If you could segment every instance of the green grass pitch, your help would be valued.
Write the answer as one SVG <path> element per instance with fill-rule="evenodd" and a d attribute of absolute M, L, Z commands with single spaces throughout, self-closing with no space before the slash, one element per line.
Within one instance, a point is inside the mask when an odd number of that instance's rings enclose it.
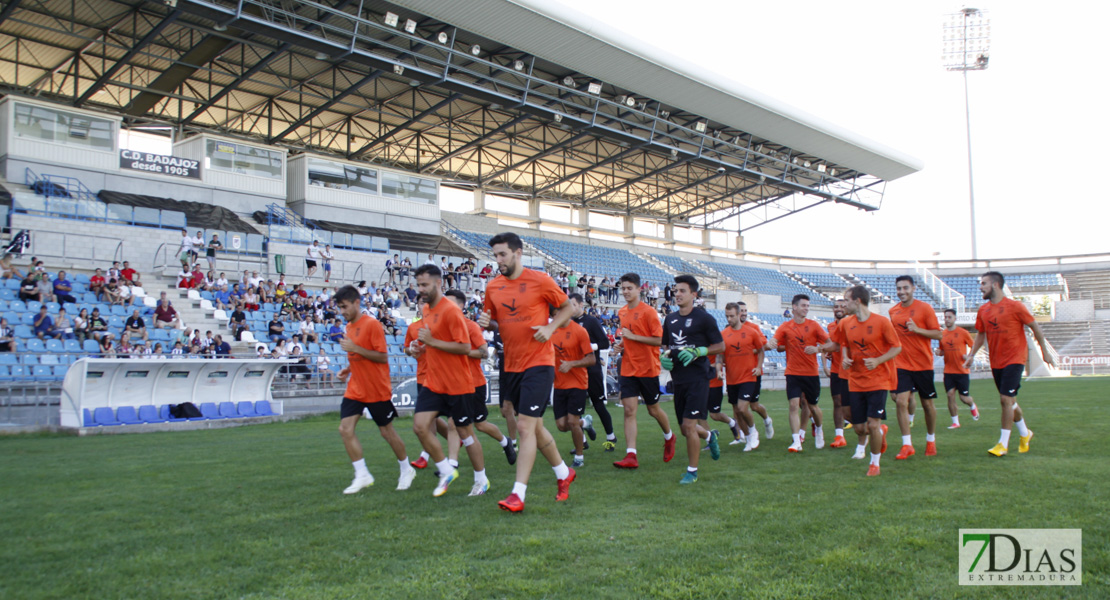
<path fill-rule="evenodd" d="M 673 462 L 661 462 L 662 436 L 644 410 L 640 410 L 640 469 L 629 473 L 610 466 L 624 451 L 620 409 L 610 405 L 622 443 L 614 454 L 591 448 L 566 503 L 554 503 L 555 479 L 542 457 L 534 472 L 524 514 L 504 514 L 495 504 L 510 492 L 514 475 L 496 444 L 482 437 L 492 489 L 485 497 L 467 498 L 472 478 L 464 452 L 460 478 L 443 498 L 433 498 L 431 469 L 420 473 L 410 492 L 396 492 L 397 463 L 370 420 L 358 427 L 376 485 L 350 497 L 340 494 L 353 475 L 337 432 L 338 415 L 236 429 L 79 438 L 52 434 L 0 437 L 0 597 L 5 598 L 728 598 L 1110 598 L 1110 447 L 1106 411 L 1110 378 L 1026 382 L 1019 397 L 1035 435 L 1030 454 L 1018 455 L 1016 434 L 1008 457 L 995 459 L 985 453 L 998 439 L 999 407 L 992 383 L 978 380 L 971 387 L 984 416 L 977 423 L 962 409 L 962 430 L 947 431 L 947 409 L 939 407 L 938 456 L 925 459 L 923 416 L 913 431 L 919 454 L 906 462 L 893 460 L 898 444 L 895 422 L 880 478 L 865 478 L 866 462 L 849 460 L 855 436 L 848 432 L 849 448 L 788 454 L 789 433 L 783 392 L 764 392 L 763 400 L 776 423 L 776 437 L 751 454 L 726 445 L 720 462 L 703 453 L 700 482 L 678 486 L 686 460 L 681 440 Z M 958 587 L 956 531 L 960 528 L 1082 528 L 1084 569 L 1082 587 Z M 413 459 L 420 452 L 408 418 L 396 421 Z M 554 433 L 564 455 L 571 446 L 569 435 Z M 832 408 L 825 389 L 822 407 Z"/>

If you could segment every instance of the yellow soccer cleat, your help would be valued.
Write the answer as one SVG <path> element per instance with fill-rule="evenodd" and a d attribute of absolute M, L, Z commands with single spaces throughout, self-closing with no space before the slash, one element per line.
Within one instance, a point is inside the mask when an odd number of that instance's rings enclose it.
<path fill-rule="evenodd" d="M 1019 444 L 1019 453 L 1025 453 L 1029 451 L 1029 444 L 1034 434 L 1033 430 L 1029 430 L 1029 436 L 1019 436 L 1020 443 Z"/>
<path fill-rule="evenodd" d="M 997 457 L 1001 457 L 1007 454 L 1008 451 L 1007 448 L 1000 443 L 998 443 L 992 448 L 987 452 L 990 454 Z"/>

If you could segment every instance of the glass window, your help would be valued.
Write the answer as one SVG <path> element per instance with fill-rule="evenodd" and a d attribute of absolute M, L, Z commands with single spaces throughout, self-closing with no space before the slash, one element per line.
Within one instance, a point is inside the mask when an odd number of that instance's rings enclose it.
<path fill-rule="evenodd" d="M 308 174 L 309 184 L 318 186 L 370 194 L 378 195 L 378 173 L 375 169 L 364 168 L 316 158 L 308 158 Z"/>
<path fill-rule="evenodd" d="M 385 171 L 381 173 L 382 187 L 382 196 L 393 198 L 436 204 L 438 196 L 438 187 L 436 181 L 409 175 Z"/>
<path fill-rule="evenodd" d="M 104 151 L 114 151 L 115 147 L 114 125 L 112 121 L 40 106 L 16 103 L 14 109 L 15 116 L 14 131 L 16 136 Z"/>
<path fill-rule="evenodd" d="M 206 168 L 272 179 L 282 179 L 283 158 L 282 153 L 257 147 L 216 140 L 208 139 L 206 145 Z"/>

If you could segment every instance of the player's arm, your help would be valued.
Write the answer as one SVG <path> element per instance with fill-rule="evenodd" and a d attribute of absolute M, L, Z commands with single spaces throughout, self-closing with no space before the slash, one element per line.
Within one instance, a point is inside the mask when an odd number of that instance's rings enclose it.
<path fill-rule="evenodd" d="M 467 355 L 471 358 L 478 359 L 485 359 L 488 355 L 488 345 L 484 343 L 479 347 L 472 349 Z"/>
<path fill-rule="evenodd" d="M 840 345 L 836 342 L 830 339 L 823 343 L 813 346 L 806 347 L 805 352 L 809 354 L 832 352 L 836 352 L 840 350 Z M 811 348 L 815 350 L 812 353 L 810 350 Z"/>
<path fill-rule="evenodd" d="M 756 351 L 757 357 L 757 366 L 753 370 L 753 376 L 760 377 L 763 373 L 762 364 L 764 364 L 765 356 L 765 350 L 762 346 Z"/>
<path fill-rule="evenodd" d="M 1038 323 L 1034 321 L 1028 324 L 1041 350 L 1042 357 L 1046 364 L 1053 366 L 1057 366 L 1048 349 L 1047 342 Z"/>
<path fill-rule="evenodd" d="M 920 327 L 911 319 L 906 321 L 906 329 L 912 333 L 924 337 L 934 340 L 940 340 L 943 336 L 943 331 L 939 329 L 927 329 Z"/>
<path fill-rule="evenodd" d="M 590 327 L 588 331 L 591 342 L 595 346 L 594 350 L 604 350 L 609 349 L 610 345 L 607 337 L 599 322 L 594 318 L 590 323 Z"/>
<path fill-rule="evenodd" d="M 469 342 L 457 342 L 441 340 L 434 337 L 431 332 L 430 327 L 425 326 L 418 332 L 418 339 L 427 346 L 433 348 L 452 354 L 459 354 L 464 355 L 469 354 L 471 350 L 471 346 Z"/>
<path fill-rule="evenodd" d="M 622 339 L 641 343 L 652 346 L 662 346 L 662 336 L 644 336 L 633 334 L 632 331 L 627 328 L 623 328 L 621 332 Z"/>
<path fill-rule="evenodd" d="M 341 349 L 346 352 L 356 354 L 372 362 L 381 363 L 388 363 L 388 357 L 387 353 L 373 350 L 360 346 L 352 340 L 344 335 L 339 342 Z"/>
<path fill-rule="evenodd" d="M 864 361 L 865 366 L 870 370 L 874 369 L 886 362 L 895 358 L 902 350 L 902 346 L 894 346 L 881 356 L 873 358 L 865 358 Z"/>
<path fill-rule="evenodd" d="M 592 351 L 584 355 L 582 359 L 571 361 L 562 361 L 560 371 L 565 372 L 575 368 L 583 368 L 591 366 L 596 363 L 596 357 Z M 562 370 L 564 366 L 566 370 Z"/>
<path fill-rule="evenodd" d="M 982 331 L 978 331 L 971 349 L 964 361 L 965 368 L 970 368 L 974 361 L 974 357 L 982 347 L 985 342 L 985 336 Z"/>
<path fill-rule="evenodd" d="M 540 326 L 533 326 L 533 330 L 535 330 L 534 339 L 541 342 L 547 342 L 556 330 L 566 324 L 571 318 L 573 314 L 573 308 L 568 300 L 564 300 L 559 306 L 558 311 L 551 322 L 546 325 Z"/>

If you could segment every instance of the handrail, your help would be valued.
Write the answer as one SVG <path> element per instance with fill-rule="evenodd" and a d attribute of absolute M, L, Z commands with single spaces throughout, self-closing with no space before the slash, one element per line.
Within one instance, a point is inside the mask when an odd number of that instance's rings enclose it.
<path fill-rule="evenodd" d="M 913 262 L 915 271 L 921 276 L 921 280 L 933 294 L 945 307 L 954 309 L 958 312 L 964 312 L 966 305 L 966 297 L 948 285 L 940 278 L 934 274 L 918 261 Z"/>
<path fill-rule="evenodd" d="M 31 240 L 30 253 L 34 255 L 71 260 L 108 261 L 106 257 L 97 257 L 97 245 L 89 240 L 108 240 L 116 243 L 111 253 L 114 260 L 122 260 L 122 239 L 108 236 L 100 236 L 91 234 L 44 231 L 37 232 L 29 230 Z M 45 247 L 36 247 L 36 242 L 42 235 L 51 236 L 62 236 L 60 253 L 57 253 L 57 244 L 50 244 Z M 70 244 L 69 239 L 74 237 L 74 255 L 68 252 Z"/>

